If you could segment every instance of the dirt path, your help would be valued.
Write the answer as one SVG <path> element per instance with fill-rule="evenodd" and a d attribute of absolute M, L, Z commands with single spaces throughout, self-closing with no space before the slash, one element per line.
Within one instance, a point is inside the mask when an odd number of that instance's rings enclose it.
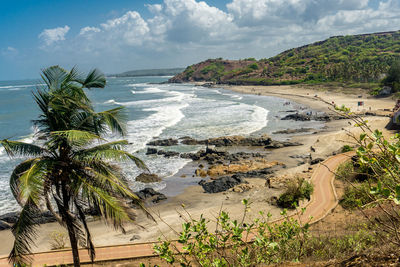
<path fill-rule="evenodd" d="M 310 201 L 306 206 L 306 211 L 300 218 L 302 222 L 307 222 L 311 216 L 311 223 L 314 223 L 322 219 L 335 208 L 338 203 L 336 192 L 333 183 L 335 176 L 332 172 L 336 170 L 339 165 L 350 158 L 353 153 L 346 153 L 330 157 L 319 165 L 314 172 L 311 178 L 312 183 L 314 186 L 314 192 Z M 147 257 L 153 255 L 152 243 L 138 243 L 135 244 L 100 247 L 96 247 L 96 262 L 123 259 L 129 259 Z M 73 264 L 71 250 L 62 250 L 60 251 L 52 251 L 33 254 L 33 261 L 32 266 L 54 265 L 67 264 Z M 85 249 L 80 249 L 81 263 L 89 263 L 90 259 Z M 8 262 L 6 257 L 0 257 L 0 267 L 7 266 L 11 266 Z"/>

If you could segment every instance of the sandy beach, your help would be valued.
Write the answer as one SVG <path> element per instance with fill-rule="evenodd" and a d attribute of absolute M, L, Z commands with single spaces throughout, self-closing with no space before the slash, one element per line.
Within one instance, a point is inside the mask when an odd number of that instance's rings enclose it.
<path fill-rule="evenodd" d="M 100 246 L 152 241 L 163 235 L 172 239 L 174 235 L 170 227 L 179 231 L 183 217 L 187 216 L 186 211 L 196 219 L 202 214 L 212 222 L 221 209 L 228 211 L 235 218 L 241 217 L 243 210 L 242 199 L 249 199 L 252 203 L 248 218 L 254 218 L 260 211 L 271 212 L 274 219 L 279 217 L 280 209 L 269 204 L 271 196 L 278 196 L 284 189 L 284 180 L 298 174 L 309 177 L 312 171 L 308 163 L 299 165 L 299 160 L 289 156 L 311 154 L 312 158 L 326 158 L 346 144 L 352 142 L 345 130 L 355 132 L 359 131 L 346 120 L 334 120 L 326 123 L 326 127 L 321 131 L 293 136 L 290 141 L 303 143 L 302 146 L 280 148 L 272 150 L 267 159 L 285 163 L 288 167 L 280 170 L 275 174 L 276 178 L 271 180 L 274 188 L 265 187 L 265 179 L 252 178 L 246 180 L 250 183 L 246 192 L 236 192 L 230 191 L 212 194 L 205 194 L 201 186 L 193 186 L 186 188 L 184 192 L 161 203 L 148 207 L 158 223 L 155 223 L 139 212 L 138 216 L 137 225 L 133 224 L 126 225 L 126 234 L 114 231 L 112 227 L 107 227 L 100 221 L 93 221 L 89 223 L 95 246 Z M 378 99 L 369 97 L 365 94 L 348 94 L 294 86 L 225 86 L 223 88 L 245 94 L 268 95 L 281 97 L 309 107 L 317 111 L 332 112 L 328 104 L 333 102 L 339 106 L 344 105 L 356 112 L 371 112 L 381 116 L 371 116 L 367 118 L 372 129 L 378 128 L 383 130 L 389 119 L 385 116 L 394 105 L 394 100 L 387 98 Z M 37 242 L 37 247 L 33 247 L 33 251 L 45 251 L 50 250 L 50 234 L 55 231 L 66 232 L 56 223 L 50 223 L 39 227 Z M 11 231 L 5 230 L 0 232 L 0 239 L 4 241 L 0 249 L 0 255 L 7 255 L 12 248 L 13 240 Z M 357 102 L 364 101 L 364 106 L 358 107 Z M 183 203 L 185 210 L 181 207 Z"/>

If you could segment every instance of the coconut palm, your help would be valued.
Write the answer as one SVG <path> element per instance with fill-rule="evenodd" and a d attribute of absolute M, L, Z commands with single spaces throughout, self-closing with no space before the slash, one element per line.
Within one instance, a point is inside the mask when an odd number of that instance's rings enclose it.
<path fill-rule="evenodd" d="M 10 157 L 19 156 L 30 157 L 16 166 L 10 178 L 10 185 L 12 192 L 22 209 L 19 218 L 12 228 L 15 239 L 14 245 L 9 257 L 10 262 L 19 265 L 30 261 L 29 254 L 36 235 L 37 225 L 35 218 L 45 208 L 53 214 L 59 223 L 67 229 L 73 254 L 74 266 L 79 266 L 78 244 L 87 248 L 93 262 L 95 252 L 84 211 L 89 208 L 98 212 L 107 224 L 111 224 L 117 229 L 123 230 L 123 222 L 134 219 L 134 213 L 127 201 L 145 210 L 137 196 L 129 188 L 126 180 L 118 166 L 118 162 L 132 162 L 140 168 L 146 168 L 141 160 L 123 150 L 126 140 L 107 142 L 102 138 L 104 134 L 113 132 L 123 135 L 125 131 L 123 110 L 121 107 L 101 112 L 95 112 L 83 88 L 103 88 L 106 83 L 104 75 L 97 70 L 93 70 L 83 79 L 74 68 L 69 72 L 56 65 L 43 70 L 42 78 L 46 86 L 32 94 L 41 112 L 38 120 L 34 121 L 39 130 L 37 134 L 41 145 L 29 144 L 16 141 L 4 140 L 0 141 Z"/>

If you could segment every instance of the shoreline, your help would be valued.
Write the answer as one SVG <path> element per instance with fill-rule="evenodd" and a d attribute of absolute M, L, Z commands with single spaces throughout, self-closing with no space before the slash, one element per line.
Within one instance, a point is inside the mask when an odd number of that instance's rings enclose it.
<path fill-rule="evenodd" d="M 270 197 L 278 195 L 284 189 L 272 189 L 265 187 L 265 179 L 255 178 L 247 179 L 254 188 L 242 193 L 232 192 L 226 192 L 210 194 L 204 193 L 200 185 L 190 185 L 183 190 L 183 192 L 149 208 L 159 222 L 157 225 L 146 219 L 143 215 L 139 213 L 137 224 L 141 225 L 145 230 L 134 224 L 127 224 L 126 235 L 111 230 L 99 220 L 89 222 L 95 246 L 124 244 L 129 243 L 153 241 L 163 234 L 171 233 L 170 226 L 179 231 L 182 222 L 180 213 L 184 213 L 180 205 L 185 203 L 185 209 L 196 218 L 202 214 L 212 221 L 221 208 L 228 211 L 232 217 L 240 217 L 244 206 L 239 202 L 244 198 L 250 199 L 253 203 L 252 208 L 253 212 L 249 213 L 250 218 L 256 216 L 259 210 L 271 211 L 276 219 L 281 210 L 268 204 Z M 304 133 L 293 135 L 287 135 L 291 141 L 304 143 L 299 147 L 287 147 L 271 150 L 268 161 L 277 160 L 285 163 L 290 162 L 290 167 L 276 172 L 275 177 L 293 177 L 297 174 L 309 175 L 309 164 L 302 164 L 297 166 L 299 159 L 290 156 L 310 154 L 313 158 L 326 157 L 339 149 L 339 144 L 349 140 L 341 128 L 350 128 L 346 120 L 326 122 L 326 129 L 318 130 L 316 134 Z M 357 95 L 343 95 L 293 87 L 294 86 L 215 86 L 215 88 L 222 88 L 244 94 L 254 94 L 269 95 L 279 97 L 293 101 L 319 111 L 332 112 L 320 99 L 312 97 L 316 94 L 326 101 L 334 101 L 339 105 L 344 104 L 352 108 L 356 107 L 355 101 L 360 99 Z M 38 247 L 33 251 L 46 251 L 50 250 L 49 239 L 50 233 L 62 229 L 56 222 L 39 226 L 39 235 L 36 243 Z M 362 99 L 367 104 L 375 106 L 373 111 L 385 108 L 393 108 L 394 100 L 382 99 Z M 6 254 L 11 250 L 13 237 L 10 230 L 4 230 L 0 232 L 0 237 L 7 246 L 0 247 L 0 255 Z M 382 127 L 388 118 L 376 117 L 371 117 L 371 123 L 378 128 Z M 169 226 L 160 221 L 158 217 L 162 218 Z M 316 152 L 310 151 L 311 145 Z M 138 239 L 132 240 L 138 234 Z M 275 183 L 283 182 L 278 179 Z M 194 167 L 197 163 L 191 162 Z M 197 178 L 199 182 L 201 178 Z"/>

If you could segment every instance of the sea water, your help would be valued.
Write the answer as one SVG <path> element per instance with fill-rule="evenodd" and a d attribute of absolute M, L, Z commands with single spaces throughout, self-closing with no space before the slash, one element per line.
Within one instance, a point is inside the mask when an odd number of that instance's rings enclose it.
<path fill-rule="evenodd" d="M 283 136 L 274 136 L 273 132 L 290 128 L 292 129 L 304 127 L 320 128 L 324 125 L 319 122 L 307 122 L 281 121 L 280 119 L 293 111 L 307 108 L 296 103 L 275 97 L 240 94 L 219 88 L 209 88 L 187 84 L 160 84 L 166 81 L 169 77 L 152 77 L 116 78 L 108 77 L 106 88 L 88 90 L 87 94 L 92 101 L 97 111 L 101 111 L 123 105 L 126 109 L 128 119 L 127 124 L 127 134 L 124 138 L 128 140 L 129 144 L 126 148 L 129 152 L 142 159 L 152 172 L 162 177 L 163 181 L 159 183 L 146 184 L 135 182 L 135 178 L 141 171 L 131 164 L 124 164 L 123 169 L 130 182 L 132 190 L 137 191 L 149 186 L 157 190 L 164 190 L 173 179 L 177 185 L 175 174 L 191 160 L 177 157 L 167 158 L 156 155 L 146 155 L 146 144 L 153 139 L 178 138 L 188 136 L 198 139 L 203 139 L 228 135 L 258 135 L 266 133 L 278 138 Z M 38 118 L 39 110 L 31 94 L 38 88 L 45 88 L 41 80 L 22 80 L 20 81 L 0 81 L 0 138 L 35 143 L 35 130 L 31 121 Z M 20 209 L 9 190 L 9 178 L 13 169 L 22 159 L 10 159 L 5 152 L 4 148 L 0 147 L 0 214 Z M 203 147 L 197 146 L 178 145 L 170 147 L 164 147 L 161 149 L 181 152 L 195 152 Z M 182 186 L 194 184 L 194 179 L 182 179 Z M 118 140 L 122 137 L 108 136 L 108 140 Z"/>

